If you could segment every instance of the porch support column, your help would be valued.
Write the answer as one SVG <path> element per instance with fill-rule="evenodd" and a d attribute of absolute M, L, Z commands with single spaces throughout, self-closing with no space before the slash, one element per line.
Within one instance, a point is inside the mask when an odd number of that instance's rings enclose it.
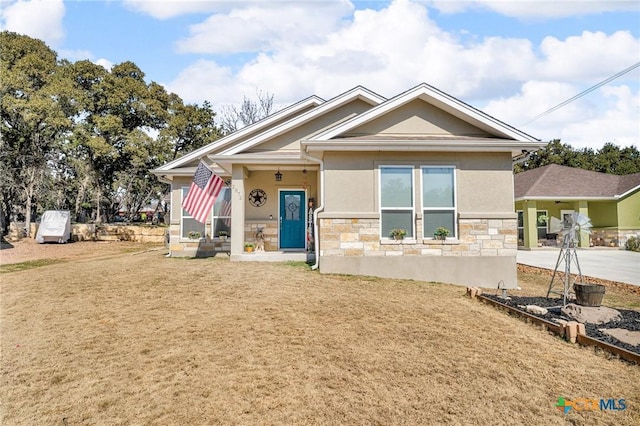
<path fill-rule="evenodd" d="M 241 256 L 244 250 L 245 200 L 244 175 L 244 167 L 241 165 L 233 164 L 232 168 L 231 197 L 232 195 L 231 216 L 231 256 Z"/>
<path fill-rule="evenodd" d="M 585 200 L 580 200 L 575 203 L 575 210 L 579 213 L 584 215 L 588 217 L 589 216 L 588 211 L 588 202 Z M 579 243 L 579 247 L 584 248 L 590 246 L 590 235 L 585 232 L 581 232 L 579 237 L 580 239 Z"/>
<path fill-rule="evenodd" d="M 523 204 L 523 216 L 524 238 L 524 246 L 527 248 L 538 248 L 537 223 L 537 208 L 535 200 L 525 200 Z"/>

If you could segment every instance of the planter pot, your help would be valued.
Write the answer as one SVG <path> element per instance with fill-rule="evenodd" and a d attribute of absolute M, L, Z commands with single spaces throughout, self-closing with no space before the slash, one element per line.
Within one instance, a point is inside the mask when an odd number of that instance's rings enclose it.
<path fill-rule="evenodd" d="M 435 234 L 434 239 L 439 240 L 444 240 L 442 241 L 446 240 L 446 236 L 442 235 L 436 235 Z"/>
<path fill-rule="evenodd" d="M 251 253 L 252 251 L 253 253 L 253 247 L 245 247 L 245 252 Z"/>
<path fill-rule="evenodd" d="M 404 236 L 400 235 L 395 235 L 393 236 L 394 240 L 403 240 L 404 238 Z"/>
<path fill-rule="evenodd" d="M 576 298 L 576 304 L 583 306 L 592 307 L 598 307 L 601 305 L 605 291 L 605 286 L 603 285 L 593 284 L 575 283 L 573 287 L 575 292 Z"/>

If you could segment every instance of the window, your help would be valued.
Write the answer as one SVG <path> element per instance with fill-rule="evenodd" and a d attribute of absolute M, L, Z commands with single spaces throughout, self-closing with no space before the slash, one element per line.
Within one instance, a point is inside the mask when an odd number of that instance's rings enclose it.
<path fill-rule="evenodd" d="M 542 240 L 547 239 L 549 221 L 548 210 L 536 210 L 536 218 L 537 236 L 538 240 Z M 518 245 L 524 245 L 524 214 L 522 210 L 517 210 L 517 217 Z"/>
<path fill-rule="evenodd" d="M 380 168 L 380 200 L 381 222 L 381 238 L 389 238 L 391 230 L 395 228 L 401 228 L 407 231 L 406 238 L 414 238 L 413 223 L 414 208 L 413 201 L 413 168 L 400 166 L 389 166 Z"/>
<path fill-rule="evenodd" d="M 448 228 L 451 237 L 456 237 L 456 207 L 455 184 L 455 167 L 427 166 L 421 168 L 422 172 L 422 196 L 423 218 L 423 227 L 424 237 L 428 237 L 433 236 L 436 229 L 440 227 Z"/>
<path fill-rule="evenodd" d="M 213 209 L 212 232 L 212 236 L 219 237 L 221 232 L 225 235 L 231 237 L 231 191 L 229 187 L 223 187 L 215 202 Z"/>
<path fill-rule="evenodd" d="M 549 222 L 548 215 L 548 210 L 537 210 L 536 224 L 537 228 L 538 239 L 547 239 L 548 223 Z"/>
<path fill-rule="evenodd" d="M 524 218 L 523 211 L 519 210 L 515 213 L 517 213 L 517 223 L 518 241 L 518 245 L 524 245 Z"/>
<path fill-rule="evenodd" d="M 205 236 L 205 225 L 190 216 L 187 210 L 181 209 L 181 238 L 190 238 L 189 233 L 199 233 L 201 238 Z M 181 205 L 183 200 L 187 195 L 190 187 L 182 187 L 182 196 Z"/>

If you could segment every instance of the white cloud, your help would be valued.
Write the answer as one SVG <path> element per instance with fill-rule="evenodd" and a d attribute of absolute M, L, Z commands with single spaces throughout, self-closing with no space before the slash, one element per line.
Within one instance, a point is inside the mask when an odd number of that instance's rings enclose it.
<path fill-rule="evenodd" d="M 93 61 L 94 63 L 103 67 L 108 70 L 111 70 L 114 64 L 110 60 L 103 58 L 101 58 Z"/>
<path fill-rule="evenodd" d="M 190 0 L 185 1 L 179 0 L 124 0 L 124 5 L 130 9 L 136 11 L 146 14 L 158 19 L 167 19 L 186 14 L 211 12 L 216 10 L 222 2 L 214 1 Z"/>
<path fill-rule="evenodd" d="M 594 81 L 605 78 L 622 69 L 622 63 L 629 60 L 629 53 L 640 50 L 640 42 L 629 33 L 621 31 L 611 35 L 587 32 L 564 40 L 548 37 L 539 48 L 526 39 L 492 37 L 468 42 L 442 30 L 429 16 L 423 4 L 399 0 L 380 10 L 355 10 L 352 22 L 342 23 L 340 14 L 333 15 L 334 23 L 326 26 L 327 33 L 313 35 L 314 39 L 288 39 L 280 28 L 280 21 L 271 21 L 272 11 L 259 18 L 257 9 L 236 10 L 229 15 L 219 15 L 200 24 L 195 36 L 184 43 L 192 51 L 207 49 L 214 51 L 239 46 L 244 50 L 261 49 L 261 53 L 242 65 L 226 85 L 255 86 L 273 92 L 287 103 L 312 94 L 331 97 L 360 83 L 383 94 L 391 95 L 423 81 L 461 98 L 482 100 L 512 94 L 527 80 Z M 220 28 L 211 24 L 242 17 L 262 23 L 257 29 L 223 41 L 215 34 Z M 208 86 L 207 80 L 199 82 L 202 88 Z M 273 38 L 266 37 L 271 30 L 275 34 Z M 190 71 L 198 69 L 195 64 Z"/>
<path fill-rule="evenodd" d="M 285 19 L 287 15 L 287 10 L 296 7 L 317 7 L 324 8 L 328 6 L 333 7 L 338 4 L 347 5 L 352 5 L 348 0 L 281 0 L 277 1 L 269 0 L 236 0 L 230 1 L 188 0 L 124 0 L 124 4 L 130 9 L 147 14 L 158 19 L 167 19 L 183 15 L 211 13 L 218 14 L 229 14 L 233 11 L 238 10 L 258 9 L 263 10 L 269 9 L 281 11 L 280 18 Z M 315 18 L 322 18 L 320 15 Z"/>
<path fill-rule="evenodd" d="M 482 110 L 544 141 L 558 138 L 575 148 L 590 147 L 596 149 L 600 147 L 606 142 L 613 142 L 620 146 L 640 145 L 640 128 L 637 121 L 640 116 L 640 92 L 633 93 L 633 89 L 625 85 L 603 87 L 560 108 L 529 123 L 536 116 L 575 96 L 579 91 L 575 86 L 565 83 L 531 81 L 524 84 L 519 93 L 509 97 L 491 101 Z"/>
<path fill-rule="evenodd" d="M 227 84 L 234 79 L 230 68 L 218 66 L 214 61 L 200 60 L 184 69 L 174 81 L 168 84 L 164 84 L 168 91 L 179 94 L 186 102 L 200 102 L 207 100 L 218 105 L 232 104 L 238 101 L 238 92 L 238 86 L 237 82 L 233 84 Z"/>
<path fill-rule="evenodd" d="M 0 30 L 5 30 L 18 33 L 42 40 L 48 44 L 55 46 L 64 38 L 64 31 L 62 23 L 65 12 L 65 7 L 62 0 L 17 0 L 19 1 L 4 2 L 0 11 Z"/>
<path fill-rule="evenodd" d="M 632 146 L 640 147 L 640 127 L 638 121 L 640 114 L 640 91 L 633 92 L 628 86 L 615 86 L 611 87 L 603 87 L 600 91 L 606 104 L 606 108 L 595 110 L 593 114 L 584 121 L 577 117 L 572 121 L 568 121 L 562 129 L 561 137 L 564 142 L 576 147 L 589 147 L 597 149 L 607 142 L 611 142 L 621 147 Z"/>
<path fill-rule="evenodd" d="M 340 23 L 341 19 L 352 12 L 353 6 L 348 1 L 333 1 L 329 2 L 288 2 L 252 3 L 248 5 L 233 3 L 234 8 L 227 13 L 215 13 L 203 22 L 190 27 L 190 36 L 176 43 L 179 51 L 193 53 L 230 53 L 268 51 L 284 45 L 309 43 L 316 40 L 325 33 L 334 31 Z"/>
<path fill-rule="evenodd" d="M 525 20 L 556 18 L 624 11 L 638 11 L 638 4 L 636 0 L 605 0 L 601 1 L 591 0 L 547 0 L 543 1 L 537 0 L 459 0 L 424 0 L 430 6 L 444 13 L 459 13 L 473 9 L 486 9 L 507 16 Z"/>
<path fill-rule="evenodd" d="M 554 37 L 547 37 L 541 42 L 540 50 L 544 58 L 538 65 L 540 74 L 552 79 L 572 80 L 579 74 L 582 78 L 605 78 L 632 65 L 640 59 L 640 40 L 633 37 L 629 31 L 618 31 L 610 35 L 600 32 L 594 32 L 584 31 L 581 35 L 569 37 L 565 40 L 559 40 Z"/>
<path fill-rule="evenodd" d="M 236 10 L 227 15 L 219 15 L 202 23 L 193 34 L 191 50 L 204 49 L 206 42 L 220 27 L 208 27 L 233 18 L 263 24 L 245 38 L 239 36 L 239 44 L 261 52 L 237 68 L 223 67 L 212 60 L 198 61 L 184 71 L 168 88 L 190 101 L 214 100 L 217 106 L 240 102 L 243 95 L 252 96 L 260 89 L 274 94 L 276 103 L 290 104 L 313 94 L 328 99 L 360 84 L 384 96 L 392 96 L 420 82 L 426 82 L 516 127 L 522 125 L 538 114 L 570 98 L 628 66 L 640 50 L 640 41 L 625 30 L 608 35 L 598 32 L 587 32 L 564 39 L 546 37 L 539 46 L 524 38 L 487 37 L 462 39 L 441 29 L 431 18 L 424 4 L 405 0 L 398 0 L 379 10 L 356 10 L 351 21 L 343 21 L 342 11 L 324 19 L 333 20 L 323 27 L 329 30 L 300 40 L 288 39 L 282 29 L 272 29 L 283 23 L 270 12 L 253 8 Z M 638 72 L 616 81 L 620 85 L 617 91 L 602 88 L 522 128 L 526 132 L 543 140 L 559 138 L 576 146 L 600 145 L 610 140 L 628 144 L 638 144 L 638 96 L 624 95 L 638 90 Z M 209 48 L 215 52 L 222 49 L 218 40 Z M 301 13 L 299 17 L 302 21 L 309 16 Z"/>

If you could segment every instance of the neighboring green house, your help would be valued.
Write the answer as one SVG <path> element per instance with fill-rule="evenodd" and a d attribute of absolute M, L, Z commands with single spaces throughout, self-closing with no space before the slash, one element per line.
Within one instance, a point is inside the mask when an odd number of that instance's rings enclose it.
<path fill-rule="evenodd" d="M 340 273 L 435 281 L 496 288 L 500 282 L 506 288 L 516 287 L 517 220 L 513 208 L 512 158 L 547 145 L 538 140 L 424 83 L 388 100 L 360 86 L 326 101 L 315 95 L 152 171 L 163 181 L 172 185 L 172 207 L 170 222 L 170 256 L 214 255 L 219 249 L 230 252 L 230 261 L 266 261 L 295 259 L 313 261 L 322 273 Z M 205 225 L 197 222 L 180 208 L 200 159 L 227 182 Z M 446 227 L 451 233 L 443 241 L 433 234 L 438 227 Z M 399 227 L 406 231 L 405 239 L 393 239 L 391 231 Z M 244 253 L 245 242 L 254 242 L 259 252 Z"/>
<path fill-rule="evenodd" d="M 518 215 L 518 243 L 520 247 L 527 248 L 561 244 L 560 239 L 550 232 L 550 217 L 563 218 L 574 211 L 590 217 L 593 228 L 590 236 L 582 235 L 580 241 L 580 247 L 599 246 L 622 247 L 630 236 L 640 236 L 640 173 L 625 175 L 613 175 L 553 164 L 515 174 L 514 179 L 514 187 L 515 209 Z"/>

